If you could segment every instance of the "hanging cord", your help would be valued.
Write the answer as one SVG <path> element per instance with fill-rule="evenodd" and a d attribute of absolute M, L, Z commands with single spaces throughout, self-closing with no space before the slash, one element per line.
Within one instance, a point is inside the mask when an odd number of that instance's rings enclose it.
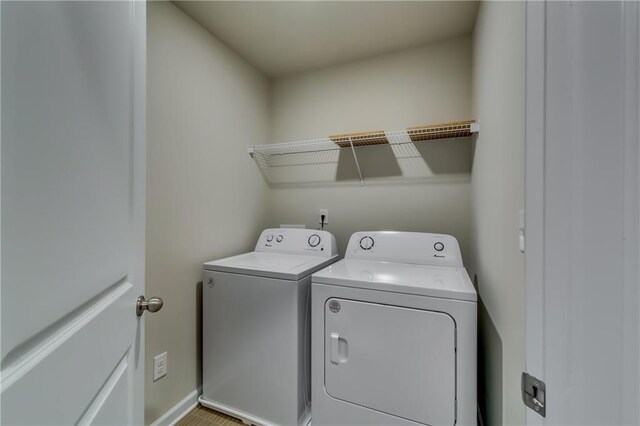
<path fill-rule="evenodd" d="M 324 228 L 325 219 L 325 215 L 321 215 L 321 226 L 320 230 L 323 230 Z"/>

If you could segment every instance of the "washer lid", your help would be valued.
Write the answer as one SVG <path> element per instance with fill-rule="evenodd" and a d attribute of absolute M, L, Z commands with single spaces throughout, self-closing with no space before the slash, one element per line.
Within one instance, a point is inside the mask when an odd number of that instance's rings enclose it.
<path fill-rule="evenodd" d="M 252 252 L 205 263 L 204 270 L 225 272 L 289 280 L 298 280 L 316 271 L 337 260 L 337 255 L 327 258 L 315 256 L 283 254 L 279 253 L 257 252 Z"/>
<path fill-rule="evenodd" d="M 343 259 L 314 274 L 312 279 L 314 283 L 318 283 L 402 293 L 469 301 L 476 301 L 478 296 L 466 270 L 462 267 L 448 267 L 351 259 Z"/>

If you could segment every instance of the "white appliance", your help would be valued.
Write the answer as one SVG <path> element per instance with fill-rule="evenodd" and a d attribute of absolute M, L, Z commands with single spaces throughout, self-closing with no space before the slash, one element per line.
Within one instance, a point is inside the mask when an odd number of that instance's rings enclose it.
<path fill-rule="evenodd" d="M 352 235 L 344 258 L 312 276 L 312 401 L 314 425 L 476 425 L 476 291 L 463 265 L 457 240 L 452 236 L 422 233 L 394 232 L 359 232 Z"/>
<path fill-rule="evenodd" d="M 310 419 L 310 294 L 311 274 L 337 260 L 337 249 L 335 237 L 327 231 L 277 228 L 263 231 L 253 252 L 205 263 L 204 270 L 202 303 L 203 307 L 203 393 L 199 400 L 201 404 L 256 425 L 306 425 Z"/>

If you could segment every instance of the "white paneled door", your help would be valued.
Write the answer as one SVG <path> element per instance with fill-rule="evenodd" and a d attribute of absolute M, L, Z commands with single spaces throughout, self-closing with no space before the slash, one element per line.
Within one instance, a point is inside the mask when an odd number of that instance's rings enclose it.
<path fill-rule="evenodd" d="M 526 423 L 553 425 L 623 425 L 640 423 L 640 275 L 639 238 L 640 199 L 639 195 L 640 3 L 631 1 L 579 2 L 532 2 L 527 4 L 526 229 L 526 367 L 529 373 L 546 383 L 545 392 L 537 395 L 538 402 L 544 406 L 546 418 L 529 409 Z"/>
<path fill-rule="evenodd" d="M 87 2 L 2 2 L 0 6 L 1 26 L 1 196 L 1 370 L 0 423 L 5 424 L 143 424 L 144 318 L 136 315 L 136 298 L 144 292 L 145 84 L 145 3 L 129 1 Z"/>

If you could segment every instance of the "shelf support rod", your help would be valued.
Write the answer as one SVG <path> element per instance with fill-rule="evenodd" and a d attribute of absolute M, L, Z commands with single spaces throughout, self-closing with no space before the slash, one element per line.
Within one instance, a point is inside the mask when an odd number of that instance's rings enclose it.
<path fill-rule="evenodd" d="M 349 141 L 353 155 L 357 169 L 360 179 L 360 185 L 364 187 L 364 182 L 363 178 L 359 164 L 355 150 L 351 137 L 349 137 Z"/>

